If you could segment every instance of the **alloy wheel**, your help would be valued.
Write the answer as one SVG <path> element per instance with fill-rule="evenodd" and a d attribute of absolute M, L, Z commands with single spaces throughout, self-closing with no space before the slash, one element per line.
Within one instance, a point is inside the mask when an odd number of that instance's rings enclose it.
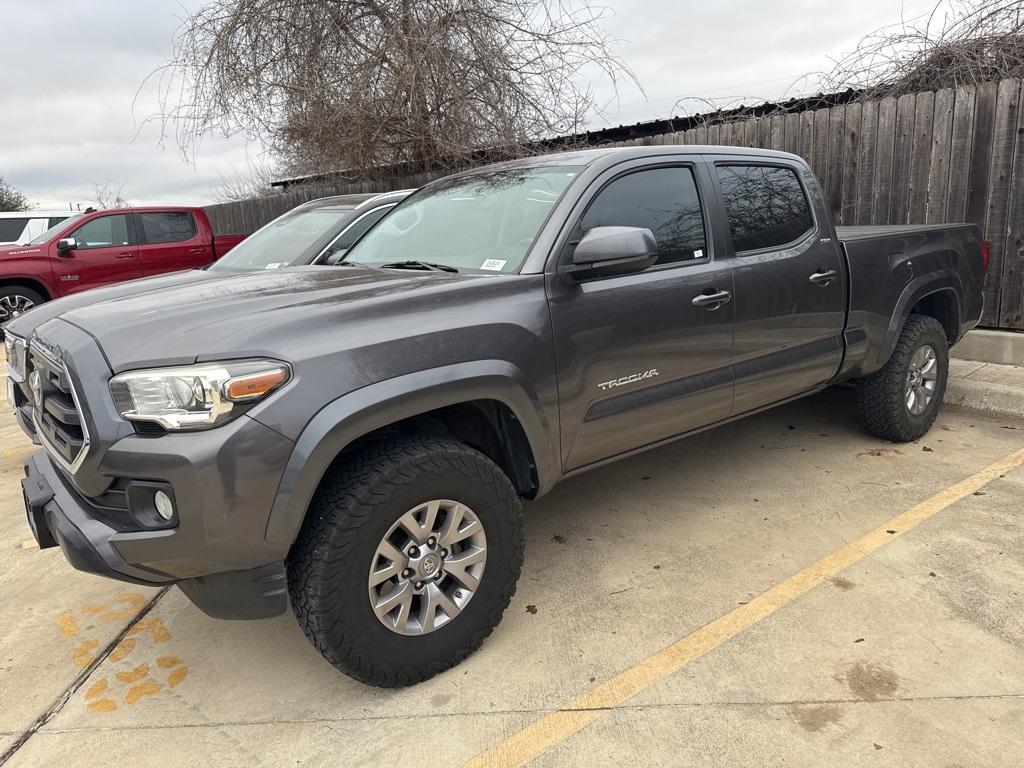
<path fill-rule="evenodd" d="M 16 318 L 33 307 L 35 303 L 29 298 L 19 294 L 0 295 L 0 324 Z"/>
<path fill-rule="evenodd" d="M 908 369 L 905 390 L 905 400 L 908 411 L 915 416 L 921 415 L 929 406 L 934 395 L 938 377 L 938 358 L 933 346 L 926 344 L 918 348 L 913 354 Z"/>
<path fill-rule="evenodd" d="M 406 512 L 391 527 L 379 544 L 372 558 L 368 578 L 368 591 L 371 607 L 382 625 L 399 634 L 412 636 L 427 634 L 445 625 L 459 615 L 479 588 L 487 557 L 486 536 L 481 521 L 469 507 L 456 501 L 440 499 L 428 501 Z"/>

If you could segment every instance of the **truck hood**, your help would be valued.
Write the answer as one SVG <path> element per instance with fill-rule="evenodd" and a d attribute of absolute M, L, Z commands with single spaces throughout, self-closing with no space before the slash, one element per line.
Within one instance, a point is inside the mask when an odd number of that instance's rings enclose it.
<path fill-rule="evenodd" d="M 199 270 L 124 283 L 47 303 L 12 322 L 8 329 L 21 337 L 55 316 L 80 328 L 96 338 L 114 373 L 133 368 L 187 364 L 203 359 L 230 358 L 260 354 L 287 359 L 290 345 L 314 328 L 321 330 L 328 323 L 340 334 L 340 322 L 372 304 L 374 313 L 386 314 L 385 307 L 400 305 L 412 295 L 432 292 L 445 285 L 489 278 L 438 272 L 421 272 L 352 267 L 303 266 L 277 270 L 227 274 Z"/>

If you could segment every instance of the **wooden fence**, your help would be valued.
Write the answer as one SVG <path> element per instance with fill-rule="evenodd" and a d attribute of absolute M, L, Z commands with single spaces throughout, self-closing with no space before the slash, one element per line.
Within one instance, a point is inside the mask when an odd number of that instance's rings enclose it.
<path fill-rule="evenodd" d="M 704 124 L 689 129 L 603 145 L 612 146 L 683 144 L 733 145 L 785 150 L 805 157 L 816 171 L 838 224 L 936 223 L 965 221 L 982 224 L 986 239 L 991 241 L 991 269 L 985 293 L 984 326 L 1024 330 L 1024 115 L 1020 109 L 1021 81 L 1010 79 L 999 82 L 844 104 L 823 109 Z M 255 200 L 208 207 L 216 231 L 248 232 L 298 203 L 319 196 L 420 186 L 436 174 L 422 174 L 404 179 L 315 187 Z"/>

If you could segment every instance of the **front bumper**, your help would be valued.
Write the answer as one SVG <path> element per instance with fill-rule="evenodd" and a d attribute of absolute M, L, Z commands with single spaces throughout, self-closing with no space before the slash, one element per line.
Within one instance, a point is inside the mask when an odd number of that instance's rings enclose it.
<path fill-rule="evenodd" d="M 119 531 L 90 515 L 85 506 L 69 488 L 44 451 L 40 450 L 31 455 L 26 464 L 22 486 L 29 526 L 41 549 L 60 546 L 67 560 L 76 569 L 125 581 L 153 586 L 174 582 L 173 577 L 127 564 L 111 543 Z"/>
<path fill-rule="evenodd" d="M 224 619 L 255 619 L 273 617 L 285 611 L 287 603 L 284 563 L 279 561 L 244 570 L 218 573 L 180 580 L 151 568 L 126 562 L 117 549 L 117 539 L 122 533 L 91 515 L 87 503 L 79 498 L 42 450 L 30 457 L 25 467 L 26 477 L 21 481 L 29 526 L 41 549 L 59 546 L 70 565 L 79 570 L 123 581 L 154 587 L 177 584 L 196 606 L 212 617 Z"/>
<path fill-rule="evenodd" d="M 95 339 L 71 324 L 55 318 L 36 330 L 27 348 L 31 359 L 16 382 L 15 405 L 19 423 L 44 448 L 28 460 L 23 487 L 30 524 L 41 546 L 60 546 L 71 564 L 78 569 L 126 581 L 157 586 L 177 583 L 201 609 L 213 615 L 236 618 L 273 615 L 285 609 L 283 565 L 288 545 L 267 542 L 265 533 L 277 487 L 295 444 L 245 414 L 214 429 L 194 432 L 140 433 L 117 413 L 107 385 L 112 373 Z M 64 456 L 68 442 L 54 441 L 53 416 L 63 425 L 81 425 L 78 454 Z M 175 509 L 170 521 L 154 518 L 155 488 L 167 492 Z M 53 386 L 70 392 L 74 408 L 66 397 L 51 404 Z M 39 432 L 40 422 L 49 432 Z"/>

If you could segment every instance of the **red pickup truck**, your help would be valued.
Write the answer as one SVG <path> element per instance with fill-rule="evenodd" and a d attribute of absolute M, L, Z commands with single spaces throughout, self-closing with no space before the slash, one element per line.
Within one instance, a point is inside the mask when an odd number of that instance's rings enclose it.
<path fill-rule="evenodd" d="M 203 209 L 187 207 L 138 207 L 84 212 L 71 216 L 25 244 L 0 247 L 0 325 L 42 302 L 91 288 L 153 275 L 205 266 L 224 254 L 243 239 L 244 235 L 215 236 Z"/>

